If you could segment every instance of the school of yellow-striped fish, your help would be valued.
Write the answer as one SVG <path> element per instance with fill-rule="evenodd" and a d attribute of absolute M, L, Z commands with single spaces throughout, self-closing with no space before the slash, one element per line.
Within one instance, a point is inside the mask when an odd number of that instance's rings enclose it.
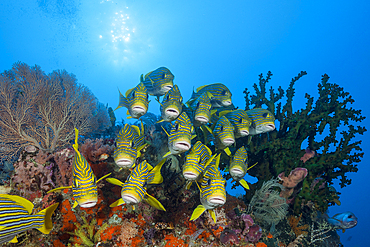
<path fill-rule="evenodd" d="M 195 183 L 200 192 L 200 205 L 196 208 L 191 216 L 190 221 L 199 218 L 207 209 L 216 223 L 215 209 L 225 204 L 226 200 L 225 181 L 219 169 L 221 154 L 226 153 L 230 161 L 227 168 L 232 178 L 240 183 L 244 188 L 249 189 L 248 184 L 244 177 L 250 167 L 248 163 L 247 147 L 242 146 L 233 153 L 228 148 L 236 144 L 238 138 L 265 133 L 275 129 L 275 119 L 272 113 L 265 109 L 258 108 L 246 111 L 234 108 L 230 91 L 223 83 L 216 83 L 198 87 L 187 102 L 183 104 L 183 99 L 178 86 L 174 84 L 174 76 L 168 68 L 162 67 L 141 76 L 139 84 L 135 87 L 126 91 L 125 96 L 119 91 L 119 104 L 116 110 L 122 107 L 127 108 L 127 113 L 130 117 L 138 119 L 147 113 L 149 104 L 149 95 L 155 96 L 159 104 L 161 115 L 161 122 L 170 122 L 170 130 L 161 127 L 168 137 L 168 151 L 157 164 L 150 164 L 144 159 L 140 158 L 148 145 L 145 139 L 145 131 L 143 123 L 139 126 L 131 124 L 125 124 L 115 139 L 116 144 L 113 156 L 116 165 L 121 169 L 130 169 L 131 173 L 124 182 L 112 177 L 107 178 L 109 174 L 97 179 L 88 163 L 78 149 L 78 130 L 75 128 L 75 138 L 73 146 L 75 153 L 72 165 L 72 185 L 51 190 L 47 193 L 71 188 L 75 200 L 73 207 L 79 206 L 83 208 L 87 208 L 96 206 L 98 199 L 97 183 L 105 178 L 107 182 L 122 187 L 121 198 L 109 206 L 114 207 L 123 205 L 130 206 L 135 210 L 135 205 L 144 201 L 156 209 L 166 211 L 161 202 L 147 193 L 147 185 L 152 184 L 159 184 L 163 182 L 161 169 L 170 155 L 183 157 L 185 161 L 182 165 L 182 174 L 186 181 L 186 189 L 191 189 L 191 185 Z M 20 196 L 0 194 L 0 243 L 11 242 L 17 242 L 16 235 L 30 229 L 34 228 L 48 235 L 52 228 L 51 216 L 59 204 L 54 204 L 36 214 L 32 214 L 33 204 Z"/>

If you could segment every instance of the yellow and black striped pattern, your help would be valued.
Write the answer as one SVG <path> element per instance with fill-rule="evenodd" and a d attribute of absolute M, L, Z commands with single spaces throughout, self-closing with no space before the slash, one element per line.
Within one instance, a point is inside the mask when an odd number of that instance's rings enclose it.
<path fill-rule="evenodd" d="M 244 146 L 242 146 L 234 154 L 232 162 L 230 164 L 229 169 L 230 173 L 233 178 L 234 179 L 238 181 L 243 178 L 246 173 L 247 173 L 248 167 L 248 155 L 246 150 Z M 244 172 L 240 175 L 235 175 L 230 171 L 234 168 L 237 168 Z"/>
<path fill-rule="evenodd" d="M 192 172 L 198 176 L 204 172 L 206 162 L 208 161 L 212 154 L 210 150 L 203 144 L 199 141 L 197 141 L 195 145 L 192 147 L 190 152 L 186 157 L 186 159 L 182 169 L 184 174 L 188 172 Z"/>
<path fill-rule="evenodd" d="M 161 96 L 163 95 L 170 90 L 173 86 L 174 75 L 171 72 L 168 68 L 165 67 L 161 67 L 157 69 L 148 73 L 143 77 L 142 75 L 141 77 L 141 81 L 147 89 L 147 90 L 150 95 L 157 96 Z"/>
<path fill-rule="evenodd" d="M 232 104 L 231 96 L 232 96 L 231 92 L 230 91 L 224 84 L 220 83 L 216 83 L 208 85 L 207 85 L 197 88 L 196 92 L 193 92 L 193 93 L 190 100 L 188 101 L 190 104 L 204 93 L 208 93 L 212 94 L 211 103 L 213 108 L 214 107 L 219 107 L 228 106 Z"/>
<path fill-rule="evenodd" d="M 249 133 L 249 129 L 252 123 L 252 122 L 245 111 L 241 109 L 237 109 L 239 110 L 235 110 L 226 114 L 225 115 L 225 116 L 231 123 L 234 127 L 234 133 L 236 138 L 237 138 L 248 135 Z"/>
<path fill-rule="evenodd" d="M 37 214 L 31 215 L 33 207 L 33 203 L 21 197 L 13 195 L 0 194 L 0 244 L 11 241 L 12 242 L 17 242 L 16 235 L 25 231 L 35 228 L 46 234 L 50 232 L 52 228 L 51 216 L 56 208 L 57 208 L 58 204 L 54 204 L 48 208 L 41 211 Z"/>
<path fill-rule="evenodd" d="M 248 115 L 252 122 L 252 124 L 250 127 L 250 135 L 254 135 L 271 131 L 275 129 L 275 122 L 274 124 L 275 119 L 274 115 L 269 111 L 265 109 L 260 108 L 256 108 L 251 110 L 246 111 L 247 115 Z"/>
<path fill-rule="evenodd" d="M 233 126 L 228 119 L 224 116 L 222 116 L 217 122 L 215 126 L 213 132 L 213 136 L 214 134 L 217 149 L 223 149 L 231 145 L 235 142 L 234 132 L 234 128 Z"/>
<path fill-rule="evenodd" d="M 166 121 L 172 121 L 177 118 L 182 111 L 182 101 L 183 99 L 177 85 L 174 85 L 172 89 L 166 93 L 164 97 L 160 106 L 161 115 L 165 122 Z M 177 111 L 179 113 L 176 115 L 172 114 L 170 115 L 166 114 L 166 110 L 170 108 Z"/>
<path fill-rule="evenodd" d="M 125 96 L 123 96 L 120 91 L 119 105 L 116 109 L 116 110 L 122 107 L 126 107 L 131 117 L 138 119 L 139 118 L 147 112 L 149 103 L 147 90 L 143 83 L 139 83 L 136 87 L 127 91 Z M 140 111 L 137 110 L 140 109 Z"/>
<path fill-rule="evenodd" d="M 148 178 L 149 169 L 148 165 L 150 165 L 144 160 L 139 164 L 135 167 L 131 173 L 122 187 L 121 194 L 130 194 L 136 197 L 139 201 L 143 200 L 146 190 L 145 185 Z"/>
<path fill-rule="evenodd" d="M 194 112 L 194 121 L 201 124 L 205 124 L 209 122 L 211 118 L 211 106 L 212 108 L 211 102 L 209 98 L 206 93 L 203 93 L 194 103 L 191 107 L 191 108 L 195 109 Z"/>
<path fill-rule="evenodd" d="M 177 143 L 175 142 L 185 142 L 189 144 L 189 148 L 190 150 L 191 141 L 191 137 L 193 129 L 193 126 L 189 118 L 185 112 L 184 112 L 172 123 L 171 124 L 171 130 L 168 139 L 168 141 L 170 149 Z M 185 151 L 189 150 L 187 149 L 188 150 L 183 150 Z"/>
<path fill-rule="evenodd" d="M 72 172 L 73 180 L 72 187 L 73 195 L 78 204 L 82 207 L 84 207 L 92 203 L 94 206 L 97 201 L 97 188 L 96 181 L 97 183 L 96 177 L 93 172 L 90 166 L 86 160 L 81 154 L 78 150 L 78 131 L 79 130 L 75 129 L 75 144 L 72 145 L 75 151 L 75 154 L 72 165 Z"/>

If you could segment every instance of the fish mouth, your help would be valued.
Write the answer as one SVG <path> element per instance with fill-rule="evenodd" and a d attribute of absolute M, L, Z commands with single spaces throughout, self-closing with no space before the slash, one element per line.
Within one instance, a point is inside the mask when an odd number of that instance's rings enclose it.
<path fill-rule="evenodd" d="M 204 124 L 208 123 L 209 119 L 203 116 L 197 116 L 196 115 L 195 120 L 200 122 L 200 123 Z"/>
<path fill-rule="evenodd" d="M 180 142 L 175 142 L 174 145 L 174 149 L 178 151 L 186 151 L 190 149 L 191 147 L 190 143 L 183 141 L 178 141 Z"/>
<path fill-rule="evenodd" d="M 210 203 L 214 205 L 222 205 L 226 202 L 225 198 L 219 196 L 216 196 L 212 197 L 208 200 L 209 202 Z"/>
<path fill-rule="evenodd" d="M 128 204 L 135 204 L 139 203 L 139 200 L 134 196 L 130 194 L 123 194 L 122 197 L 123 201 Z"/>
<path fill-rule="evenodd" d="M 223 101 L 222 104 L 224 106 L 229 106 L 233 103 L 229 100 L 225 100 L 227 101 Z"/>
<path fill-rule="evenodd" d="M 94 207 L 97 203 L 97 201 L 89 201 L 79 204 L 80 207 L 85 208 L 89 208 Z"/>
<path fill-rule="evenodd" d="M 193 172 L 184 172 L 183 175 L 185 178 L 185 179 L 190 180 L 194 180 L 199 176 Z"/>
<path fill-rule="evenodd" d="M 163 90 L 165 93 L 172 89 L 173 86 L 169 85 L 167 85 L 163 87 Z"/>
<path fill-rule="evenodd" d="M 248 136 L 249 135 L 249 131 L 245 130 L 240 130 L 240 135 L 243 136 Z"/>
<path fill-rule="evenodd" d="M 124 168 L 128 168 L 131 167 L 134 162 L 134 160 L 126 159 L 120 159 L 116 161 L 117 166 Z"/>
<path fill-rule="evenodd" d="M 244 174 L 244 173 L 241 169 L 237 168 L 232 168 L 230 171 L 230 173 L 232 173 L 237 176 L 240 176 Z"/>
<path fill-rule="evenodd" d="M 267 127 L 265 128 L 269 130 L 267 131 L 271 131 L 275 129 L 275 125 L 271 124 L 268 124 L 264 127 Z"/>
<path fill-rule="evenodd" d="M 142 106 L 135 105 L 137 106 L 133 106 L 131 109 L 133 113 L 133 114 L 140 115 L 144 115 L 146 113 L 147 109 Z"/>
<path fill-rule="evenodd" d="M 174 108 L 169 108 L 165 110 L 165 113 L 167 116 L 176 118 L 179 114 L 179 111 Z"/>
<path fill-rule="evenodd" d="M 225 146 L 229 146 L 233 144 L 235 141 L 233 138 L 224 138 L 226 139 L 222 140 L 222 142 Z"/>

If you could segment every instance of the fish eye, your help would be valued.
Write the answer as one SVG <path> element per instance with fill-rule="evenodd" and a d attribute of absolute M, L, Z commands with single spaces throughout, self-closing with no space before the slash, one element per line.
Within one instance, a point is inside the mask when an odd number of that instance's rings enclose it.
<path fill-rule="evenodd" d="M 268 117 L 268 113 L 263 113 L 263 115 L 261 115 L 265 118 Z"/>
<path fill-rule="evenodd" d="M 176 132 L 179 128 L 179 124 L 176 123 L 175 126 L 175 130 Z"/>
<path fill-rule="evenodd" d="M 208 187 L 211 183 L 211 179 L 210 178 L 207 182 Z"/>
<path fill-rule="evenodd" d="M 221 95 L 225 96 L 223 95 L 226 95 L 226 91 L 224 89 L 221 94 Z"/>
<path fill-rule="evenodd" d="M 196 108 L 199 108 L 200 102 L 198 102 L 196 106 Z"/>
<path fill-rule="evenodd" d="M 166 78 L 166 74 L 165 73 L 162 75 L 162 79 L 165 79 Z"/>
<path fill-rule="evenodd" d="M 147 93 L 146 95 L 147 101 L 149 99 L 149 95 Z"/>
<path fill-rule="evenodd" d="M 133 91 L 132 96 L 133 97 L 135 97 L 135 91 Z"/>
<path fill-rule="evenodd" d="M 221 126 L 220 131 L 223 131 L 223 126 Z"/>
<path fill-rule="evenodd" d="M 135 147 L 134 146 L 134 142 L 132 140 L 130 143 L 131 148 Z"/>
<path fill-rule="evenodd" d="M 239 121 L 239 123 L 242 123 L 242 118 L 240 118 Z"/>

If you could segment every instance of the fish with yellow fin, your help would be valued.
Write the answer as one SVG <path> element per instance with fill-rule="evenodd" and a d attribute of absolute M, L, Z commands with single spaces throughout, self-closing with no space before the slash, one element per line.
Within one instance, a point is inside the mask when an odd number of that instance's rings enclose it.
<path fill-rule="evenodd" d="M 229 156 L 230 154 L 230 150 L 229 152 L 228 147 L 235 143 L 234 128 L 233 126 L 228 119 L 224 116 L 222 116 L 217 122 L 212 132 L 215 138 L 215 141 L 216 149 L 221 150 L 225 150 L 225 151 Z"/>
<path fill-rule="evenodd" d="M 60 203 L 56 203 L 39 212 L 36 214 L 32 214 L 33 207 L 34 207 L 33 203 L 22 197 L 14 195 L 0 194 L 0 244 L 8 242 L 13 243 L 17 243 L 18 241 L 16 235 L 31 229 L 36 229 L 45 234 L 49 234 L 53 227 L 53 224 L 51 220 L 52 215 Z"/>
<path fill-rule="evenodd" d="M 144 160 L 135 167 L 129 176 L 124 183 L 114 178 L 107 178 L 106 181 L 112 184 L 117 185 L 122 187 L 121 194 L 121 198 L 115 202 L 110 205 L 110 207 L 114 207 L 119 206 L 124 204 L 128 205 L 132 205 L 133 209 L 135 209 L 135 205 L 139 203 L 143 200 L 155 208 L 161 210 L 166 211 L 162 204 L 156 199 L 145 191 L 148 184 L 159 184 L 163 182 L 163 178 L 160 172 L 161 168 L 167 159 L 163 159 L 160 163 L 153 168 L 151 165 Z"/>
<path fill-rule="evenodd" d="M 139 118 L 147 112 L 149 103 L 147 90 L 143 83 L 141 82 L 134 88 L 127 90 L 125 96 L 123 96 L 119 91 L 120 96 L 119 100 L 119 104 L 117 108 L 114 110 L 116 110 L 122 107 L 126 107 L 128 109 L 127 114 L 131 116 L 127 117 L 129 118 L 131 117 L 137 119 Z"/>
<path fill-rule="evenodd" d="M 163 119 L 158 122 L 160 122 L 165 121 L 170 122 L 174 120 L 179 116 L 182 111 L 182 101 L 183 99 L 177 85 L 174 85 L 171 90 L 170 90 L 165 94 L 163 98 L 162 103 L 160 103 L 161 118 Z"/>
<path fill-rule="evenodd" d="M 225 114 L 221 111 L 220 115 L 224 115 L 230 122 L 234 127 L 234 134 L 236 139 L 242 137 L 249 135 L 249 129 L 252 123 L 251 119 L 249 118 L 247 112 L 241 109 L 237 109 L 237 110 L 230 111 L 226 111 Z"/>
<path fill-rule="evenodd" d="M 232 103 L 231 97 L 232 95 L 230 91 L 224 84 L 220 83 L 215 83 L 213 84 L 205 85 L 198 88 L 196 90 L 192 95 L 190 100 L 186 104 L 190 105 L 198 98 L 204 93 L 207 93 L 208 97 L 210 98 L 211 102 L 213 108 L 223 107 L 230 106 Z"/>
<path fill-rule="evenodd" d="M 148 73 L 144 76 L 142 74 L 140 80 L 146 88 L 149 95 L 156 96 L 158 97 L 163 95 L 169 91 L 173 86 L 174 75 L 171 72 L 168 68 L 164 67 L 160 67 L 155 70 Z"/>
<path fill-rule="evenodd" d="M 62 187 L 56 188 L 47 192 L 48 193 L 65 189 L 69 189 L 72 188 L 73 196 L 75 201 L 72 207 L 74 208 L 78 205 L 83 208 L 89 208 L 95 206 L 98 200 L 97 183 L 111 174 L 108 174 L 104 176 L 97 180 L 89 164 L 85 158 L 81 154 L 78 149 L 78 129 L 75 128 L 75 142 L 73 146 L 75 153 L 72 164 L 72 186 Z"/>
<path fill-rule="evenodd" d="M 206 146 L 199 141 L 197 141 L 191 149 L 189 153 L 186 155 L 184 165 L 183 163 L 182 172 L 184 177 L 187 181 L 187 183 L 186 188 L 189 189 L 192 183 L 192 182 L 197 180 L 204 174 L 205 170 L 205 169 L 213 159 L 215 155 L 213 157 L 211 150 Z"/>
<path fill-rule="evenodd" d="M 264 133 L 275 130 L 275 118 L 273 114 L 269 111 L 265 109 L 259 108 L 253 108 L 255 109 L 247 110 L 246 112 L 252 122 L 252 126 L 251 124 L 250 129 L 249 135 L 256 135 L 262 133 Z"/>
<path fill-rule="evenodd" d="M 116 141 L 116 147 L 114 151 L 113 156 L 115 162 L 119 167 L 124 168 L 130 168 L 135 164 L 136 158 L 141 155 L 140 151 L 148 145 L 145 143 L 144 134 L 144 128 L 142 124 L 141 131 L 138 126 L 134 125 L 125 124 L 122 128 L 117 136 Z"/>
<path fill-rule="evenodd" d="M 246 150 L 244 146 L 241 146 L 235 153 L 229 167 L 229 172 L 231 176 L 234 180 L 239 182 L 244 188 L 249 189 L 250 189 L 248 183 L 243 179 L 248 170 L 257 164 L 257 163 L 250 167 L 248 167 L 248 155 Z"/>
<path fill-rule="evenodd" d="M 178 154 L 182 153 L 189 150 L 191 146 L 192 133 L 194 129 L 192 124 L 189 118 L 185 112 L 184 112 L 172 123 L 171 124 L 171 128 L 170 133 L 167 133 L 167 131 L 165 131 L 168 137 L 168 146 L 170 151 L 163 156 L 166 157 L 171 154 L 175 155 Z"/>
<path fill-rule="evenodd" d="M 197 126 L 206 124 L 210 122 L 211 116 L 213 110 L 211 110 L 212 106 L 211 101 L 207 93 L 203 93 L 203 94 L 194 101 L 193 101 L 191 105 L 188 105 L 189 109 L 189 111 L 192 111 L 191 115 L 189 115 L 193 120 L 194 125 Z"/>
<path fill-rule="evenodd" d="M 195 219 L 199 218 L 207 209 L 216 224 L 216 216 L 214 210 L 215 208 L 220 207 L 224 205 L 226 201 L 226 193 L 225 188 L 226 180 L 222 176 L 218 168 L 220 160 L 220 154 L 218 154 L 215 160 L 210 163 L 210 167 L 204 175 L 200 181 L 200 185 L 196 182 L 200 191 L 200 197 L 201 205 L 198 205 L 196 209 L 193 212 L 191 216 L 190 221 L 197 220 Z"/>

